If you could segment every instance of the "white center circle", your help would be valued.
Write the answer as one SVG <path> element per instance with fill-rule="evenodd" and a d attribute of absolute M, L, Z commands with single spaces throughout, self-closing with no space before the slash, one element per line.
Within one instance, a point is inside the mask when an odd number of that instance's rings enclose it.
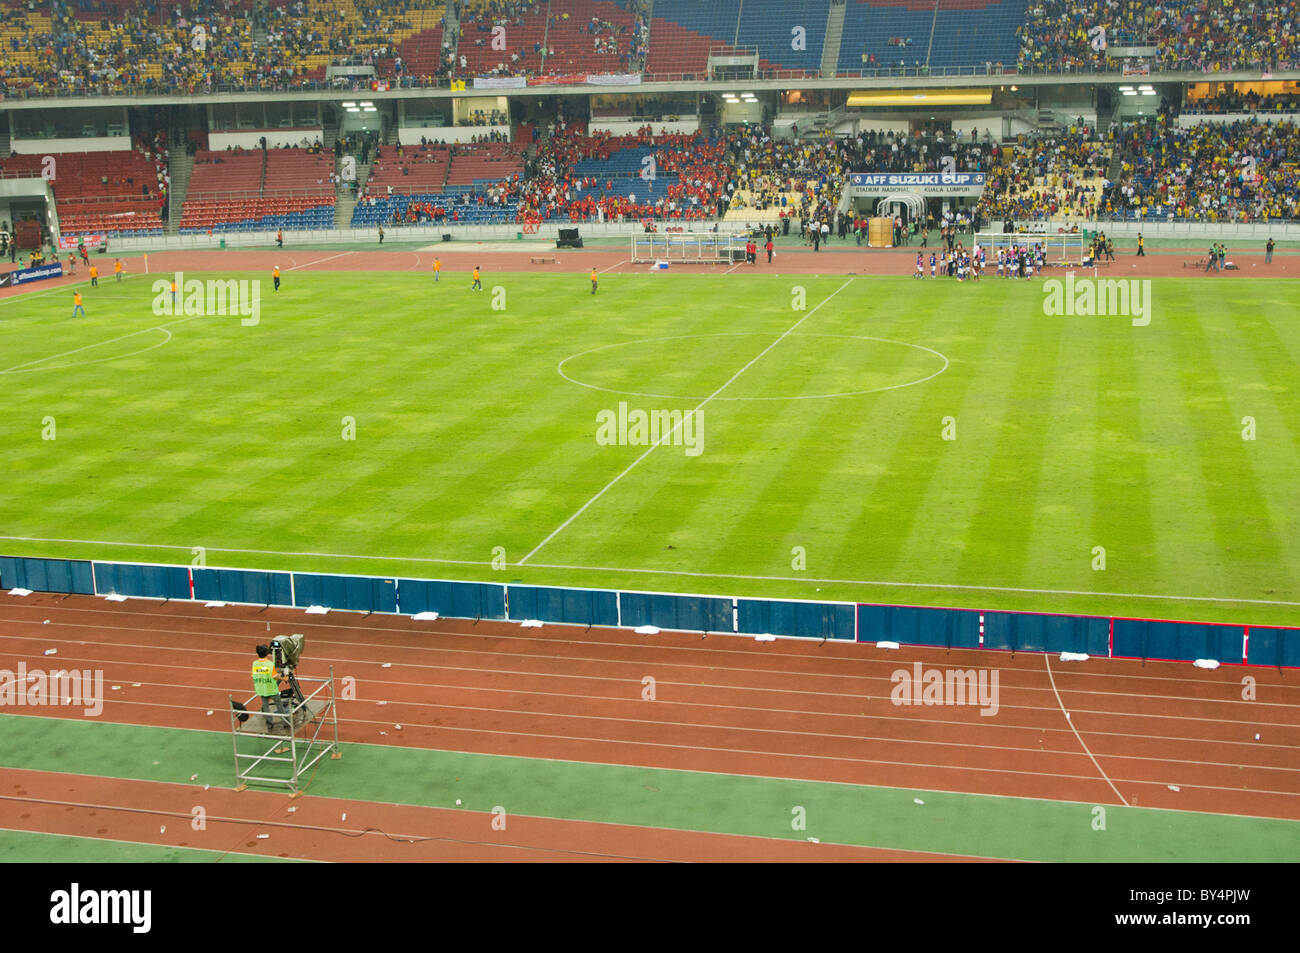
<path fill-rule="evenodd" d="M 864 389 L 820 394 L 787 396 L 744 396 L 730 397 L 718 395 L 712 399 L 720 401 L 788 401 L 845 398 L 905 388 L 929 381 L 948 369 L 950 361 L 944 354 L 927 346 L 875 336 L 803 333 L 790 335 L 790 337 L 814 337 L 859 340 L 899 346 L 916 350 L 932 355 L 942 361 L 942 367 L 930 374 L 900 383 Z M 557 373 L 568 382 L 590 389 L 614 394 L 677 401 L 699 401 L 707 399 L 708 395 L 679 395 L 634 391 L 602 386 L 578 379 L 565 371 L 566 364 L 588 355 L 620 348 L 640 346 L 657 342 L 725 337 L 762 336 L 757 332 L 728 332 L 713 334 L 671 336 L 636 340 L 604 345 L 571 355 L 561 360 L 557 366 Z"/>

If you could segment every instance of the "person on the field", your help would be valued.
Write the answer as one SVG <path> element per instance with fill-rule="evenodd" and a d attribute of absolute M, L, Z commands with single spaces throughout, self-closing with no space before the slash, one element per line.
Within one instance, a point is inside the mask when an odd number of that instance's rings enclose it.
<path fill-rule="evenodd" d="M 1137 250 L 1136 257 L 1145 257 L 1144 244 L 1143 236 L 1139 233 L 1137 240 Z"/>
<path fill-rule="evenodd" d="M 593 266 L 590 275 L 591 284 L 592 288 L 591 292 L 594 296 L 597 292 L 598 275 L 596 270 Z"/>
<path fill-rule="evenodd" d="M 89 273 L 92 287 L 97 287 L 98 269 L 96 265 L 91 265 Z"/>
<path fill-rule="evenodd" d="M 281 274 L 279 267 L 277 265 L 273 267 L 272 278 L 273 276 L 274 291 L 279 291 L 281 280 L 280 276 Z"/>
<path fill-rule="evenodd" d="M 480 266 L 475 266 L 472 273 L 472 281 L 471 290 L 482 290 Z"/>
<path fill-rule="evenodd" d="M 1265 264 L 1269 264 L 1271 263 L 1275 245 L 1273 238 L 1271 236 L 1267 242 L 1265 252 Z"/>
<path fill-rule="evenodd" d="M 73 316 L 74 318 L 80 313 L 84 318 L 85 312 L 82 302 L 82 294 L 77 290 L 74 294 L 74 307 Z"/>
<path fill-rule="evenodd" d="M 114 269 L 115 275 L 115 280 L 119 282 L 122 278 L 123 266 L 120 259 L 115 259 Z"/>
<path fill-rule="evenodd" d="M 280 727 L 288 734 L 290 713 L 281 696 L 279 687 L 280 675 L 270 657 L 270 648 L 266 645 L 257 645 L 256 650 L 258 658 L 252 665 L 252 676 L 255 692 L 261 700 L 261 707 L 269 733 Z"/>
<path fill-rule="evenodd" d="M 772 263 L 773 253 L 773 242 L 770 232 L 766 238 L 765 249 L 768 263 Z"/>
<path fill-rule="evenodd" d="M 441 267 L 440 258 L 435 257 L 433 268 L 435 283 L 439 281 Z"/>

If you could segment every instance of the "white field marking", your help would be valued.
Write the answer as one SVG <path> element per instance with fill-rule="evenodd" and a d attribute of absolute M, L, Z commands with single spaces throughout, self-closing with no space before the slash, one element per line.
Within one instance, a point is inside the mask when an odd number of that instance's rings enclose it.
<path fill-rule="evenodd" d="M 936 356 L 943 361 L 943 367 L 928 376 L 898 384 L 849 392 L 793 396 L 717 397 L 718 401 L 791 401 L 845 398 L 905 388 L 927 382 L 947 370 L 951 363 L 945 355 L 927 346 L 873 336 L 808 333 L 794 336 L 798 338 L 820 337 L 874 341 L 920 350 Z M 686 396 L 627 391 L 593 385 L 569 376 L 564 370 L 564 364 L 587 355 L 616 348 L 667 341 L 722 337 L 747 337 L 762 336 L 762 332 L 724 332 L 714 334 L 680 335 L 620 342 L 600 346 L 563 358 L 557 366 L 557 373 L 568 382 L 590 389 L 614 394 L 652 398 L 674 401 L 688 401 L 702 399 L 697 396 Z"/>
<path fill-rule="evenodd" d="M 702 652 L 708 655 L 738 656 L 747 659 L 759 657 L 749 649 L 749 640 L 742 638 L 730 643 L 720 643 L 705 649 L 694 644 L 678 645 L 646 642 L 642 639 L 623 641 L 599 641 L 588 639 L 549 638 L 539 634 L 520 636 L 505 634 L 494 637 L 501 641 L 519 641 L 531 646 L 542 644 L 550 646 L 580 645 L 587 648 L 607 647 L 621 649 L 635 646 L 638 650 L 668 653 L 688 652 L 698 657 Z M 1130 674 L 1120 671 L 1103 672 L 1093 669 L 1077 669 L 1065 673 L 1072 677 L 1111 680 L 1136 680 L 1174 683 L 1179 686 L 1188 685 L 1204 686 L 1208 681 L 1199 677 L 1164 676 L 1147 673 Z M 407 635 L 412 630 L 374 624 L 374 616 L 367 625 L 348 624 L 345 614 L 335 616 L 332 621 L 308 622 L 297 623 L 334 633 L 349 632 L 362 632 L 380 636 L 389 633 Z M 1104 696 L 1115 695 L 1127 698 L 1145 697 L 1191 701 L 1212 701 L 1216 703 L 1239 703 L 1232 699 L 1208 699 L 1198 695 L 1188 696 L 1146 693 L 1136 694 L 1130 691 L 1116 692 L 1085 688 L 1075 690 L 1083 694 Z M 840 655 L 831 657 L 836 667 L 855 664 L 892 669 L 897 667 L 898 660 L 864 655 Z M 342 647 L 358 647 L 363 649 L 381 651 L 389 647 L 388 643 L 377 641 L 342 640 L 334 638 L 330 644 Z M 421 628 L 421 632 L 431 635 L 467 639 L 477 644 L 477 637 L 464 632 L 449 629 Z M 52 611 L 39 605 L 29 606 L 22 603 L 4 602 L 0 604 L 0 613 L 7 609 L 18 611 L 27 610 L 34 614 Z M 814 657 L 805 652 L 783 652 L 774 650 L 761 652 L 762 659 L 781 658 L 809 659 Z M 61 603 L 53 612 L 73 614 L 104 613 L 102 607 L 82 608 Z M 112 614 L 118 618 L 133 616 L 153 618 L 153 612 L 125 608 L 112 610 Z M 209 624 L 213 616 L 209 613 L 190 615 L 168 615 L 171 620 L 199 620 Z M 1183 718 L 1175 715 L 1135 715 L 1125 712 L 1086 710 L 1090 713 L 1123 716 L 1144 717 Z M 200 635 L 208 639 L 226 637 L 221 635 L 205 635 L 201 632 L 181 629 L 149 631 L 164 631 L 176 635 Z M 990 660 L 986 657 L 967 656 L 972 667 L 998 667 L 984 665 Z M 714 665 L 718 670 L 745 672 L 753 668 Z M 1300 691 L 1300 685 L 1283 685 L 1269 684 L 1272 689 Z M 259 620 L 232 618 L 227 623 L 260 624 Z M 1030 685 L 1008 685 L 1015 690 L 1048 690 Z M 605 626 L 598 629 L 626 634 L 627 629 Z M 428 646 L 414 651 L 441 651 L 443 647 Z M 874 679 L 879 677 L 869 672 L 854 676 L 866 679 Z M 1005 674 L 1018 674 L 1019 669 L 1000 669 Z M 862 644 L 844 640 L 837 640 L 850 647 Z M 551 631 L 575 627 L 570 625 L 556 624 L 558 628 Z M 28 620 L 15 616 L 10 621 L 21 623 Z M 655 659 L 650 664 L 676 664 Z M 531 657 L 535 653 L 505 653 Z M 1269 704 L 1290 707 L 1288 701 Z M 76 622 L 60 623 L 55 625 L 76 626 Z M 512 624 L 501 619 L 500 624 L 508 626 Z M 969 654 L 986 650 L 970 649 Z M 1261 723 L 1273 728 L 1277 723 Z M 911 646 L 918 649 L 933 648 L 924 646 Z M 795 637 L 783 637 L 783 641 L 790 641 Z M 119 626 L 107 626 L 112 629 L 123 628 Z M 244 638 L 233 634 L 229 638 Z M 1095 730 L 1093 734 L 1108 734 Z M 1127 660 L 1113 660 L 1122 664 Z M 241 604 L 245 607 L 259 604 Z M 0 633 L 0 640 L 7 637 Z M 1195 720 L 1219 720 L 1215 719 L 1190 719 Z M 815 694 L 838 694 L 834 693 L 810 693 Z"/>
<path fill-rule="evenodd" d="M 142 543 L 90 540 L 42 538 L 10 536 L 0 536 L 0 540 L 61 543 L 102 546 L 110 546 L 134 548 L 191 551 L 193 546 L 186 545 Z M 383 561 L 391 561 L 394 557 L 380 556 L 357 556 L 353 557 L 342 554 L 304 552 L 289 552 L 249 549 L 227 549 L 208 546 L 204 548 L 209 552 L 220 552 L 241 554 Z M 431 557 L 411 557 L 411 562 L 491 567 L 491 561 L 446 559 Z M 238 568 L 210 566 L 205 568 Z"/>
<path fill-rule="evenodd" d="M 735 270 L 747 262 L 741 262 L 737 263 L 727 270 L 724 274 L 731 274 Z"/>
<path fill-rule="evenodd" d="M 1300 601 L 1291 601 L 1199 596 L 1093 591 L 880 580 L 857 580 L 821 577 L 718 573 L 690 571 L 531 563 L 529 568 L 610 574 L 614 573 L 754 581 L 818 583 L 833 585 L 1047 595 L 1066 595 L 1099 598 L 1144 599 L 1222 604 L 1300 607 Z M 492 561 L 410 556 L 386 556 L 246 549 L 206 546 L 208 552 L 371 561 L 460 565 L 492 568 Z M 114 541 L 32 537 L 0 535 L 0 540 L 189 551 L 192 545 L 139 543 Z M 209 568 L 251 568 L 210 566 Z M 522 566 L 522 561 L 507 566 Z"/>
<path fill-rule="evenodd" d="M 599 271 L 598 274 L 603 274 L 621 266 L 628 263 L 628 259 L 624 259 L 613 265 Z"/>
<path fill-rule="evenodd" d="M 140 355 L 166 345 L 171 342 L 172 336 L 171 332 L 162 327 L 156 327 L 147 330 L 160 331 L 166 336 L 164 340 L 132 352 L 96 360 L 84 361 L 75 361 L 67 364 L 45 365 L 30 367 L 22 367 L 0 370 L 0 374 L 17 373 L 32 373 L 50 370 L 90 366 L 102 363 L 126 359 Z"/>
<path fill-rule="evenodd" d="M 62 292 L 66 292 L 67 289 L 79 285 L 88 285 L 90 280 L 88 276 L 87 278 L 59 285 L 48 290 L 28 293 L 22 292 L 0 297 L 0 304 L 17 300 L 27 300 L 32 298 L 43 297 Z M 134 275 L 123 273 L 123 280 L 130 280 Z M 63 277 L 71 277 L 66 271 Z"/>
<path fill-rule="evenodd" d="M 1097 761 L 1083 739 L 1074 723 L 1070 714 L 1065 707 L 1056 686 L 1050 663 L 1050 654 L 1044 654 L 1046 669 L 1061 712 L 1065 717 L 1079 743 L 1092 762 L 1097 771 L 1110 787 L 1115 794 L 1126 807 L 1130 806 L 1126 800 Z"/>
<path fill-rule="evenodd" d="M 575 520 L 666 440 L 671 438 L 683 425 L 686 419 L 684 414 L 682 419 L 650 446 L 630 464 L 598 491 L 574 513 L 516 563 L 520 567 Z M 750 368 L 826 304 L 851 284 L 853 279 L 849 278 L 837 289 L 806 313 L 694 408 L 689 414 L 698 414 L 702 409 Z"/>
<path fill-rule="evenodd" d="M 514 738 L 593 743 L 608 746 L 627 746 L 742 755 L 765 759 L 789 759 L 939 770 L 955 772 L 977 772 L 985 774 L 1056 778 L 1072 781 L 1095 781 L 1097 776 L 975 766 L 938 765 L 928 762 L 913 762 L 777 751 L 580 736 L 440 724 L 404 724 L 405 728 L 483 735 L 500 735 Z M 1295 792 L 1201 784 L 1182 784 L 1183 788 L 1190 790 L 1229 791 L 1236 793 L 1295 796 Z M 195 712 L 199 707 L 113 698 L 112 705 Z M 339 718 L 341 725 L 374 727 L 391 725 L 392 721 L 354 718 Z M 1151 786 L 1163 790 L 1166 782 L 1120 778 L 1127 784 Z M 974 794 L 979 792 L 926 788 L 933 793 Z M 621 766 L 639 767 L 621 761 L 600 763 L 616 763 Z M 1021 800 L 1057 800 L 1019 796 Z M 751 777 L 780 777 L 776 776 L 742 774 Z M 460 751 L 439 744 L 439 749 Z M 812 781 L 804 778 L 805 783 L 837 783 Z M 1187 809 L 1167 809 L 1188 813 Z M 690 770 L 657 768 L 655 770 Z M 190 729 L 211 732 L 213 729 Z M 725 773 L 695 771 L 691 773 Z M 547 759 L 562 761 L 569 759 Z"/>
<path fill-rule="evenodd" d="M 201 315 L 191 315 L 158 325 L 132 332 L 113 338 L 15 365 L 6 369 L 0 370 L 0 374 L 10 373 L 47 361 L 77 353 L 93 348 L 102 346 L 152 331 L 162 330 L 167 334 L 170 341 L 170 333 L 165 331 L 168 327 L 194 319 Z"/>
<path fill-rule="evenodd" d="M 352 254 L 352 250 L 302 264 L 289 267 L 286 271 L 292 271 L 333 260 Z"/>

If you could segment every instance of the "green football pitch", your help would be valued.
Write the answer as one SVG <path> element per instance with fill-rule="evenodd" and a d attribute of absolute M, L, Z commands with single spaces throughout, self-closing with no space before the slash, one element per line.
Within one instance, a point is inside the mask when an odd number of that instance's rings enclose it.
<path fill-rule="evenodd" d="M 5 397 L 0 426 L 0 553 L 384 574 L 744 595 L 760 595 L 1296 624 L 1300 612 L 1300 300 L 1288 282 L 1217 278 L 1153 279 L 1148 326 L 1120 317 L 1046 316 L 1043 282 L 670 274 L 605 275 L 594 297 L 584 275 L 488 275 L 479 293 L 460 275 L 290 272 L 278 293 L 263 279 L 256 325 L 234 316 L 159 315 L 146 277 L 84 289 L 86 316 L 73 318 L 68 288 L 0 301 L 0 369 Z M 636 426 L 638 412 L 695 411 L 699 416 L 652 447 Z M 189 278 L 264 279 L 265 275 L 185 275 Z"/>

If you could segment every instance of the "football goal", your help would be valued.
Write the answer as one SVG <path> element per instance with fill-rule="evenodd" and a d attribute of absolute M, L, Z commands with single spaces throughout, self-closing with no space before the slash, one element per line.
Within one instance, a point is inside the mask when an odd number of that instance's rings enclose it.
<path fill-rule="evenodd" d="M 1084 232 L 1074 233 L 1003 233 L 977 232 L 973 241 L 985 250 L 986 261 L 995 258 L 999 249 L 1008 250 L 1014 247 L 1043 247 L 1047 264 L 1076 266 L 1082 264 L 1087 243 Z"/>
<path fill-rule="evenodd" d="M 652 263 L 662 261 L 684 263 L 732 263 L 744 261 L 746 241 L 745 235 L 717 233 L 636 233 L 631 236 L 631 263 Z"/>

